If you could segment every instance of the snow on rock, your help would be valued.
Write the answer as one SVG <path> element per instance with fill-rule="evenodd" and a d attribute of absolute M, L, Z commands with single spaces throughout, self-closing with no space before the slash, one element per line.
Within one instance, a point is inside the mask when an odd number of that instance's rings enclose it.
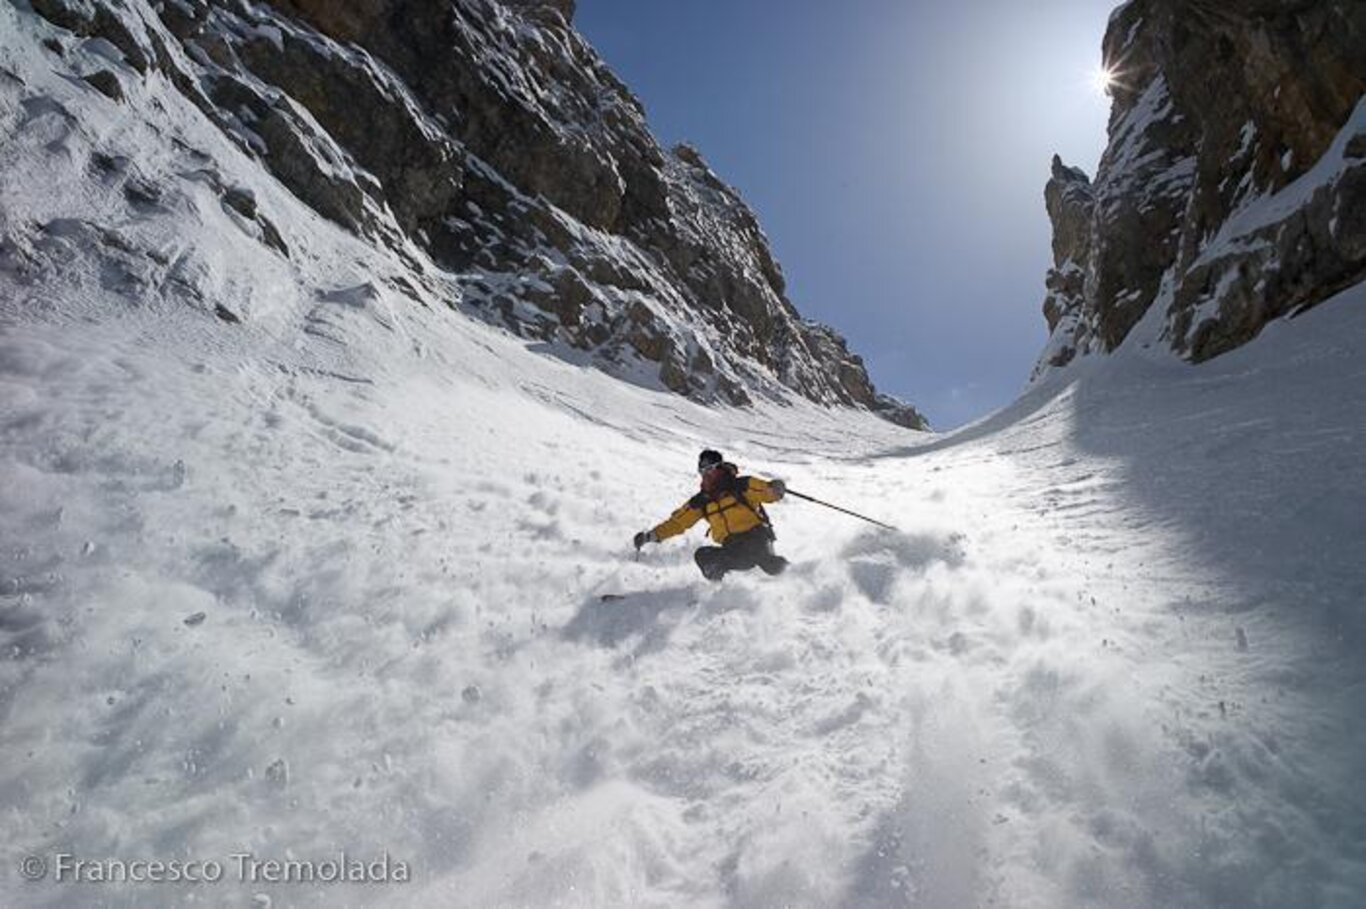
<path fill-rule="evenodd" d="M 232 211 L 235 227 L 289 259 L 294 253 L 271 204 L 260 204 L 243 183 L 244 169 L 264 170 L 287 192 L 368 243 L 400 254 L 408 271 L 446 278 L 438 300 L 544 343 L 549 352 L 706 402 L 797 397 L 872 411 L 913 429 L 925 424 L 914 408 L 875 392 L 862 362 L 832 330 L 802 321 L 786 296 L 781 272 L 749 207 L 708 169 L 695 150 L 667 152 L 649 132 L 639 103 L 568 24 L 573 5 L 472 0 L 352 5 L 286 0 L 268 4 L 99 2 L 80 4 L 45 2 L 7 14 L 7 40 L 37 52 L 26 63 L 79 75 L 171 146 L 182 137 L 167 112 L 187 107 L 236 147 L 238 173 L 226 180 L 219 155 L 193 162 L 204 143 L 178 147 L 177 177 L 193 173 Z M 45 104 L 52 93 L 22 92 L 25 106 Z M 219 315 L 228 321 L 252 318 L 227 306 Z"/>
<path fill-rule="evenodd" d="M 1071 170 L 1056 162 L 1045 194 L 1055 232 L 1055 267 L 1048 274 L 1044 311 L 1052 335 L 1034 371 L 1035 378 L 1070 363 L 1077 354 L 1113 351 L 1124 342 L 1161 346 L 1197 363 L 1225 353 L 1255 338 L 1267 323 L 1317 305 L 1366 276 L 1366 229 L 1356 212 L 1366 211 L 1366 157 L 1360 153 L 1366 75 L 1359 62 L 1366 56 L 1366 19 L 1359 4 L 1321 4 L 1284 14 L 1266 3 L 1216 16 L 1190 16 L 1186 5 L 1165 0 L 1135 0 L 1112 13 L 1105 41 L 1105 58 L 1116 73 L 1107 147 L 1090 191 L 1084 243 L 1077 241 L 1077 206 L 1058 206 L 1054 198 Z M 1073 251 L 1077 274 L 1063 275 L 1056 252 L 1059 243 Z"/>

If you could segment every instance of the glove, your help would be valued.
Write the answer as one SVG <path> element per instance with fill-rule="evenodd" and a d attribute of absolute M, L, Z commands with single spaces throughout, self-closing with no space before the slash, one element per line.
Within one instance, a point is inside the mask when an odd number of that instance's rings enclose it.
<path fill-rule="evenodd" d="M 785 481 L 776 478 L 769 481 L 769 487 L 774 493 L 777 499 L 782 499 L 786 493 L 786 488 Z"/>
<path fill-rule="evenodd" d="M 637 532 L 633 539 L 634 546 L 638 551 L 647 543 L 657 542 L 657 536 L 653 530 Z"/>

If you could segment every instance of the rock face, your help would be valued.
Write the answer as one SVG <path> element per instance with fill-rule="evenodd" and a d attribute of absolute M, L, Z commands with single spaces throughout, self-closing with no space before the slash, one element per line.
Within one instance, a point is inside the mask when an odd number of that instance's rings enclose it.
<path fill-rule="evenodd" d="M 1159 342 L 1197 363 L 1254 339 L 1266 322 L 1305 310 L 1366 277 L 1366 4 L 1350 0 L 1288 4 L 1275 0 L 1133 0 L 1114 10 L 1104 42 L 1104 58 L 1116 75 L 1106 148 L 1094 182 L 1056 158 L 1044 195 L 1054 231 L 1054 265 L 1047 275 L 1044 312 L 1052 335 L 1034 374 L 1067 364 L 1079 353 L 1114 350 L 1144 321 L 1143 343 Z"/>
<path fill-rule="evenodd" d="M 587 352 L 600 367 L 628 376 L 651 374 L 671 390 L 702 400 L 745 404 L 757 396 L 781 399 L 796 394 L 819 403 L 867 408 L 905 426 L 924 428 L 915 409 L 875 392 L 860 359 L 831 330 L 802 320 L 786 297 L 783 275 L 752 212 L 691 147 L 661 148 L 648 129 L 641 105 L 572 28 L 574 0 L 275 0 L 255 4 L 239 0 L 33 0 L 33 11 L 61 29 L 110 41 L 139 73 L 163 76 L 313 210 L 373 243 L 419 252 L 455 282 L 459 307 L 561 350 Z"/>

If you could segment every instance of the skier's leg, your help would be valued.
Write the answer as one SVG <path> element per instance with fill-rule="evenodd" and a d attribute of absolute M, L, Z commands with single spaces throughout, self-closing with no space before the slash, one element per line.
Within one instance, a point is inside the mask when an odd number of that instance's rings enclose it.
<path fill-rule="evenodd" d="M 767 575 L 776 575 L 780 574 L 787 568 L 789 563 L 786 558 L 770 553 L 765 559 L 760 562 L 760 567 Z"/>
<path fill-rule="evenodd" d="M 729 567 L 726 562 L 726 554 L 722 548 L 717 546 L 705 546 L 697 549 L 694 555 L 695 561 L 702 573 L 708 580 L 719 581 L 725 573 Z"/>
<path fill-rule="evenodd" d="M 767 572 L 772 573 L 766 565 L 772 557 L 771 543 L 765 528 L 758 528 L 728 539 L 725 548 L 729 570 L 750 570 L 756 567 L 761 567 Z"/>
<path fill-rule="evenodd" d="M 788 564 L 786 559 L 776 554 L 773 549 L 773 540 L 769 533 L 764 533 L 755 540 L 753 548 L 756 563 L 767 575 L 776 575 L 785 570 Z"/>

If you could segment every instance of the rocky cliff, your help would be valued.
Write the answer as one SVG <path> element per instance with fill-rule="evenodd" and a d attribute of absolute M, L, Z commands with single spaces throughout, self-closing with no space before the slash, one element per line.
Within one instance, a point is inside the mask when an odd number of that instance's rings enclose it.
<path fill-rule="evenodd" d="M 1115 76 L 1107 144 L 1094 181 L 1055 158 L 1044 196 L 1054 232 L 1054 264 L 1047 276 L 1044 312 L 1052 336 L 1034 373 L 1036 377 L 1080 354 L 1113 350 L 1128 338 L 1166 345 L 1190 361 L 1203 361 L 1252 340 L 1269 321 L 1301 312 L 1366 277 L 1366 5 L 1356 0 L 1288 3 L 1278 0 L 1132 0 L 1113 11 L 1104 41 L 1104 59 Z"/>
<path fill-rule="evenodd" d="M 42 18 L 52 67 L 66 67 L 115 104 L 127 104 L 133 87 L 164 79 L 317 215 L 408 258 L 415 282 L 439 286 L 451 306 L 500 323 L 556 352 L 701 400 L 745 404 L 757 396 L 780 399 L 795 394 L 824 404 L 867 408 L 907 427 L 924 427 L 915 409 L 875 391 L 860 360 L 833 331 L 801 319 L 785 295 L 784 277 L 752 212 L 690 146 L 662 149 L 649 131 L 640 104 L 572 28 L 573 0 L 213 0 L 31 0 L 32 14 Z M 290 244 L 251 195 L 224 186 L 223 196 L 281 256 L 291 256 Z M 89 65 L 93 46 L 108 64 Z"/>

